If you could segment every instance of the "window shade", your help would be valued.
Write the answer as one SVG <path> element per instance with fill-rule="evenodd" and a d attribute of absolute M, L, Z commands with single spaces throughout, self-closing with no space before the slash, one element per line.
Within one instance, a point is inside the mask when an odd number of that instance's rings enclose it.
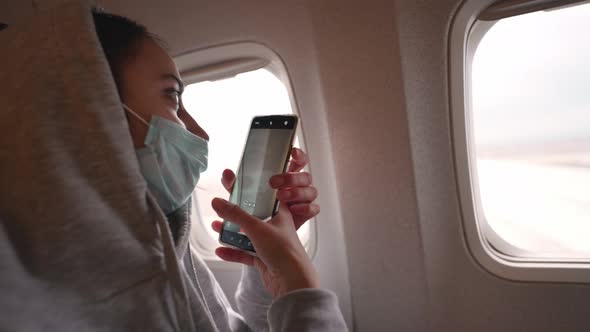
<path fill-rule="evenodd" d="M 480 20 L 489 21 L 494 21 L 505 18 L 537 11 L 553 9 L 553 8 L 567 6 L 574 4 L 587 2 L 589 1 L 575 0 L 503 0 L 493 4 L 482 12 L 479 17 Z"/>
<path fill-rule="evenodd" d="M 256 58 L 238 58 L 219 62 L 183 71 L 182 74 L 183 80 L 190 84 L 210 80 L 216 80 L 231 77 L 238 74 L 262 68 L 269 64 L 268 59 Z"/>

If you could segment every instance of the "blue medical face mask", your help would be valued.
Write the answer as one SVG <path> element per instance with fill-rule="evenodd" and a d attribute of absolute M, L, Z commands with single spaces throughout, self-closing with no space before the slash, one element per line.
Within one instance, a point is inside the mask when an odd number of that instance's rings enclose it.
<path fill-rule="evenodd" d="M 171 213 L 186 203 L 194 190 L 201 174 L 206 170 L 208 161 L 208 142 L 202 138 L 193 134 L 181 126 L 173 122 L 153 115 L 150 124 L 127 106 L 123 103 L 123 108 L 149 127 L 144 143 L 146 147 L 136 150 L 136 153 L 142 174 L 146 180 L 149 188 L 165 214 Z"/>

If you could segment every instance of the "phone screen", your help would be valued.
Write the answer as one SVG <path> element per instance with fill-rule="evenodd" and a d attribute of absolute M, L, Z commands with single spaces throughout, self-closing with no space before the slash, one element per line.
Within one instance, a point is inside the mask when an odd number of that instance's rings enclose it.
<path fill-rule="evenodd" d="M 254 118 L 252 122 L 236 178 L 230 198 L 231 202 L 237 205 L 245 211 L 263 221 L 270 219 L 274 214 L 277 208 L 276 191 L 269 186 L 269 178 L 284 171 L 288 160 L 298 119 L 294 116 L 264 116 Z M 220 237 L 220 242 L 244 250 L 255 252 L 250 240 L 240 231 L 240 227 L 230 221 L 225 220 Z"/>

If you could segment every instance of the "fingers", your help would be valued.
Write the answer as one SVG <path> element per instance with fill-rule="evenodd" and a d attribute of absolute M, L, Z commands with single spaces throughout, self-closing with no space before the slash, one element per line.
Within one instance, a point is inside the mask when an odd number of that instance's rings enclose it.
<path fill-rule="evenodd" d="M 246 212 L 240 208 L 238 206 L 220 198 L 214 198 L 212 201 L 212 206 L 218 215 L 225 220 L 229 220 L 234 223 L 240 226 L 240 227 L 246 234 L 252 233 L 256 233 L 256 230 L 265 225 L 259 220 Z"/>
<path fill-rule="evenodd" d="M 309 159 L 306 153 L 301 150 L 302 149 L 297 148 L 293 148 L 291 152 L 291 154 L 292 158 L 289 167 L 288 172 L 298 172 L 302 170 L 309 162 Z"/>
<path fill-rule="evenodd" d="M 289 206 L 289 211 L 290 209 L 291 213 L 295 214 L 299 217 L 305 217 L 308 219 L 310 219 L 318 215 L 320 211 L 320 207 L 318 204 L 310 203 L 304 203 L 300 204 L 297 204 Z"/>
<path fill-rule="evenodd" d="M 296 204 L 289 206 L 289 209 L 296 218 L 294 218 L 294 223 L 295 229 L 299 229 L 305 222 L 313 218 L 319 214 L 320 210 L 320 206 L 316 204 L 310 203 L 304 203 L 300 204 Z"/>
<path fill-rule="evenodd" d="M 214 221 L 213 221 L 211 225 L 212 228 L 215 232 L 220 233 L 222 229 L 223 225 L 223 222 L 221 221 L 216 221 L 218 220 Z"/>
<path fill-rule="evenodd" d="M 285 173 L 272 176 L 269 180 L 269 183 L 272 188 L 277 189 L 295 187 L 304 187 L 312 185 L 312 177 L 310 173 L 306 172 L 299 172 L 295 173 L 291 172 L 289 173 Z"/>
<path fill-rule="evenodd" d="M 257 258 L 253 256 L 235 249 L 230 248 L 226 247 L 218 247 L 215 251 L 216 255 L 223 260 L 231 262 L 241 263 L 246 265 L 253 266 Z"/>
<path fill-rule="evenodd" d="M 283 189 L 279 190 L 277 194 L 279 201 L 287 203 L 294 203 L 311 202 L 315 200 L 318 196 L 318 191 L 315 187 L 311 186 L 305 187 L 299 187 Z"/>
<path fill-rule="evenodd" d="M 231 193 L 235 179 L 235 175 L 232 170 L 226 169 L 225 169 L 222 174 L 221 182 L 225 189 L 230 193 Z"/>

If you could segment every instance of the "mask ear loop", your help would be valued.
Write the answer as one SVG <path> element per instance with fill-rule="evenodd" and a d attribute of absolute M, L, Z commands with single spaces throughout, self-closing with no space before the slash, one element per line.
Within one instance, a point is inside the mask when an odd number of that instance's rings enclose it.
<path fill-rule="evenodd" d="M 149 127 L 149 123 L 140 116 L 130 108 L 126 105 L 123 102 L 122 104 L 123 108 L 127 111 L 133 115 L 146 125 Z"/>

